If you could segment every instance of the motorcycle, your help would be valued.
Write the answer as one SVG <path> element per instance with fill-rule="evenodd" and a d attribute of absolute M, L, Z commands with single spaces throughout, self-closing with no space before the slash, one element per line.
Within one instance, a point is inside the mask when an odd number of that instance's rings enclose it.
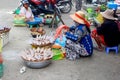
<path fill-rule="evenodd" d="M 53 14 L 55 12 L 53 10 L 48 7 L 49 2 L 46 1 L 48 0 L 28 0 L 30 7 L 34 15 L 38 15 L 42 13 L 47 14 Z"/>
<path fill-rule="evenodd" d="M 38 10 L 36 11 L 37 13 L 42 13 L 40 11 L 42 11 L 43 13 L 50 12 L 49 14 L 53 13 L 56 8 L 57 11 L 60 15 L 61 13 L 69 13 L 71 11 L 72 8 L 72 0 L 28 0 L 32 6 L 35 7 L 33 10 L 35 9 Z M 47 8 L 47 9 L 46 8 Z M 42 9 L 42 10 L 41 10 Z M 46 11 L 47 10 L 47 11 Z M 34 11 L 33 12 L 34 12 Z"/>
<path fill-rule="evenodd" d="M 72 5 L 72 0 L 57 0 L 57 4 L 56 4 L 61 12 L 64 13 L 69 13 L 71 11 L 72 7 L 73 3 Z"/>
<path fill-rule="evenodd" d="M 70 0 L 26 0 L 26 1 L 30 2 L 29 3 L 29 6 L 31 9 L 34 15 L 36 16 L 42 13 L 47 14 L 54 14 L 54 12 L 58 12 L 58 14 L 65 13 L 69 13 L 71 11 L 72 7 L 72 1 Z M 20 5 L 19 8 L 18 6 L 19 10 L 22 5 L 22 2 L 25 1 L 25 0 L 24 0 L 22 0 Z"/>
<path fill-rule="evenodd" d="M 92 3 L 103 4 L 107 4 L 108 0 L 92 0 L 91 4 Z"/>

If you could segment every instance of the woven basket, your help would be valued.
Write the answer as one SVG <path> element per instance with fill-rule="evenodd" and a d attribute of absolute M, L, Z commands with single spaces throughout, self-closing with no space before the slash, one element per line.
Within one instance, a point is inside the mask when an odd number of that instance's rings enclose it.
<path fill-rule="evenodd" d="M 47 48 L 51 48 L 53 46 L 51 45 L 53 44 L 49 43 L 44 45 L 39 45 L 31 44 L 32 48 L 36 48 L 35 49 L 39 47 L 42 48 L 42 47 Z"/>

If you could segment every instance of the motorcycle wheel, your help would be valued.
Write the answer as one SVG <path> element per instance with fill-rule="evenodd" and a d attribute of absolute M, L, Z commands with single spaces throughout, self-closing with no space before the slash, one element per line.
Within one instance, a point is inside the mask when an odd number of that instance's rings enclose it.
<path fill-rule="evenodd" d="M 62 4 L 63 8 L 59 10 L 63 13 L 69 13 L 71 11 L 72 7 L 71 3 L 62 3 L 61 6 Z"/>

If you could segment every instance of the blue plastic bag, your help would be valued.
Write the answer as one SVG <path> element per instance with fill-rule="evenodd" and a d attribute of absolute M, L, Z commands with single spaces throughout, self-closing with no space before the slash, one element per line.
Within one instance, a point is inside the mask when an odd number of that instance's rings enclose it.
<path fill-rule="evenodd" d="M 59 44 L 60 46 L 65 47 L 66 43 L 66 37 L 64 36 L 62 36 L 62 39 L 58 38 L 55 40 L 55 44 Z"/>

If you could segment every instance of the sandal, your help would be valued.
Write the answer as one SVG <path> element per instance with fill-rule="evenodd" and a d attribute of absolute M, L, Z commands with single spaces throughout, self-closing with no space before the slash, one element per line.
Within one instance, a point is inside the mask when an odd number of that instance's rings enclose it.
<path fill-rule="evenodd" d="M 105 49 L 101 47 L 102 48 L 98 47 L 97 47 L 93 49 L 96 49 L 94 50 L 103 51 Z"/>

